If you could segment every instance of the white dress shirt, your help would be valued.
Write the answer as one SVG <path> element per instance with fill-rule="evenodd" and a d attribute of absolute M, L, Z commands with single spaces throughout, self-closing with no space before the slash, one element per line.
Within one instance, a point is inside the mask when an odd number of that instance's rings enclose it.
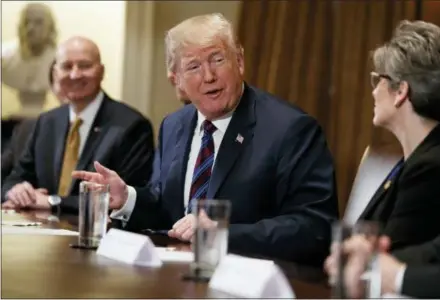
<path fill-rule="evenodd" d="M 83 124 L 79 127 L 80 143 L 78 153 L 78 157 L 80 157 L 84 148 L 86 141 L 92 126 L 95 118 L 101 105 L 103 101 L 104 95 L 103 91 L 100 91 L 93 101 L 89 103 L 77 116 L 74 110 L 73 106 L 70 105 L 69 110 L 69 117 L 70 123 L 73 123 L 77 117 L 81 119 Z"/>
<path fill-rule="evenodd" d="M 402 291 L 403 281 L 406 269 L 406 265 L 405 265 L 401 267 L 396 275 L 394 285 L 396 295 L 397 294 L 401 294 Z"/>
<path fill-rule="evenodd" d="M 193 135 L 186 171 L 184 186 L 184 202 L 185 214 L 189 199 L 192 179 L 197 158 L 202 143 L 203 131 L 202 124 L 206 119 L 206 117 L 198 111 L 197 113 L 198 119 Z M 214 158 L 213 167 L 214 169 L 217 154 L 226 131 L 232 118 L 233 113 L 240 102 L 243 94 L 245 85 L 243 81 L 241 95 L 236 107 L 231 112 L 212 122 L 217 129 L 213 134 L 214 146 Z M 134 188 L 128 185 L 128 196 L 127 200 L 122 208 L 118 210 L 113 210 L 109 217 L 121 220 L 126 222 L 130 217 L 134 208 L 137 196 Z"/>
<path fill-rule="evenodd" d="M 81 157 L 82 152 L 84 148 L 87 138 L 89 134 L 95 118 L 102 103 L 104 98 L 104 94 L 101 90 L 94 100 L 90 103 L 77 115 L 76 114 L 72 106 L 69 107 L 69 119 L 70 123 L 74 122 L 77 117 L 82 118 L 82 123 L 80 127 L 79 126 L 80 143 L 78 151 L 78 157 Z M 50 195 L 49 203 L 58 203 L 62 200 L 59 196 L 55 195 Z"/>
<path fill-rule="evenodd" d="M 196 162 L 202 142 L 202 138 L 204 133 L 202 123 L 207 119 L 198 111 L 198 120 L 193 135 L 187 166 L 184 185 L 184 207 L 187 207 L 189 200 L 192 179 Z M 214 167 L 217 154 L 226 131 L 231 120 L 233 112 L 232 112 L 212 122 L 217 129 L 213 134 L 214 146 L 214 160 L 213 167 Z M 115 210 L 111 213 L 110 218 L 119 219 L 126 222 L 130 217 L 135 205 L 136 199 L 136 192 L 134 188 L 128 185 L 128 197 L 126 202 L 120 210 Z"/>

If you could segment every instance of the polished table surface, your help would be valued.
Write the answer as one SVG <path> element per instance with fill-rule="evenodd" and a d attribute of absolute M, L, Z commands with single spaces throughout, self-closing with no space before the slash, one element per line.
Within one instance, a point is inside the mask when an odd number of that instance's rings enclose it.
<path fill-rule="evenodd" d="M 7 234 L 2 233 L 1 248 L 2 252 L 1 263 L 1 298 L 8 298 L 223 298 L 228 296 L 208 289 L 208 284 L 182 280 L 182 275 L 188 271 L 190 265 L 181 263 L 166 263 L 160 268 L 138 267 L 121 263 L 96 255 L 95 251 L 69 248 L 69 244 L 76 242 L 77 237 L 72 236 Z M 326 279 L 321 269 L 282 262 L 277 262 L 288 278 L 292 286 L 297 298 L 329 298 L 331 292 L 326 285 Z M 75 218 L 64 216 L 55 221 L 48 221 L 50 214 L 42 212 L 2 212 L 2 220 L 35 220 L 43 223 L 42 227 L 76 230 Z M 181 250 L 190 251 L 189 246 L 166 239 L 152 238 L 157 246 L 169 246 L 176 247 Z"/>

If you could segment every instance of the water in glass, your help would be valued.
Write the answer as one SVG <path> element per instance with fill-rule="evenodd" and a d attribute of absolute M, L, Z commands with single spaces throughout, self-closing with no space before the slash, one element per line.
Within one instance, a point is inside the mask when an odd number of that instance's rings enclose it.
<path fill-rule="evenodd" d="M 190 267 L 196 277 L 205 278 L 210 278 L 214 272 L 221 259 L 227 254 L 228 242 L 228 233 L 230 209 L 230 202 L 225 200 L 194 200 L 192 212 L 195 214 L 197 219 L 194 240 L 192 246 L 194 254 L 194 260 Z M 206 218 L 209 218 L 209 222 L 206 222 Z M 211 226 L 214 221 L 215 226 Z"/>
<path fill-rule="evenodd" d="M 108 185 L 104 185 L 83 181 L 80 185 L 80 194 L 79 198 L 80 203 L 79 210 L 79 245 L 87 247 L 98 247 L 100 241 L 105 234 L 107 229 L 109 198 L 109 189 Z"/>

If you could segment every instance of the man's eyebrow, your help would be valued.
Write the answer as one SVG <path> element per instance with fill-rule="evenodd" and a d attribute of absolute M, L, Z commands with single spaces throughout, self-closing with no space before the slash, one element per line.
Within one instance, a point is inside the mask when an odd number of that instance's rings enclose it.
<path fill-rule="evenodd" d="M 188 64 L 196 62 L 198 59 L 198 58 L 194 56 L 189 56 L 191 57 L 184 57 L 185 63 Z"/>
<path fill-rule="evenodd" d="M 209 55 L 212 56 L 219 54 L 223 54 L 221 50 L 217 50 L 213 52 Z"/>

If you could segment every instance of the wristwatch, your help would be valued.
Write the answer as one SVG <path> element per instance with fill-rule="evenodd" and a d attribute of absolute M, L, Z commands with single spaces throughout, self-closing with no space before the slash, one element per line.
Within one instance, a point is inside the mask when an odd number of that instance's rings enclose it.
<path fill-rule="evenodd" d="M 50 195 L 52 196 L 48 196 L 48 201 L 51 206 L 56 206 L 60 204 L 61 202 L 61 198 L 58 196 L 54 196 Z"/>

